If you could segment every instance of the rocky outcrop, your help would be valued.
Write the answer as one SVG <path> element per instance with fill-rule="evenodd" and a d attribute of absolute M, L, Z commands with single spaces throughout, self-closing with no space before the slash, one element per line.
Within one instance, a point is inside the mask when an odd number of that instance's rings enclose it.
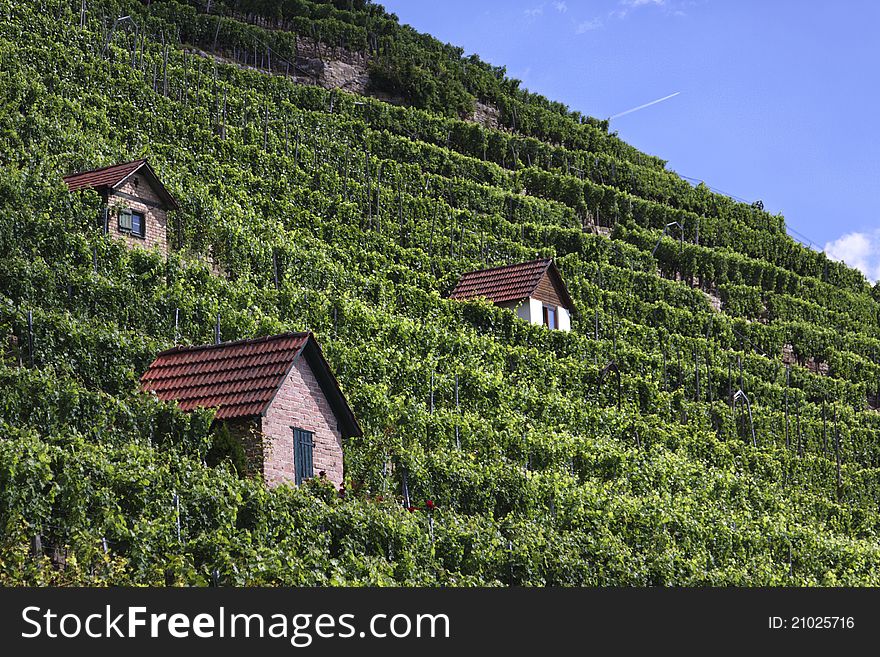
<path fill-rule="evenodd" d="M 492 105 L 478 101 L 477 100 L 474 111 L 468 120 L 479 124 L 486 128 L 493 129 L 498 129 L 500 121 L 500 113 L 499 109 Z"/>

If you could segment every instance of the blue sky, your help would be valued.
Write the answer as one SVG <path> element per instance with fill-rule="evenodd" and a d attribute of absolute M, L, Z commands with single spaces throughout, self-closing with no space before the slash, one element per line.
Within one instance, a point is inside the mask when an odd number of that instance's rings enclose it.
<path fill-rule="evenodd" d="M 606 118 L 678 91 L 678 96 L 611 121 L 611 129 L 637 148 L 668 160 L 668 168 L 737 198 L 763 201 L 766 209 L 785 215 L 787 225 L 836 258 L 862 269 L 870 280 L 880 279 L 880 139 L 878 65 L 880 61 L 880 3 L 758 0 L 444 0 L 440 1 L 380 0 L 381 4 L 416 29 L 459 46 L 493 64 L 506 66 L 509 75 L 523 81 L 523 86 L 592 116 Z"/>

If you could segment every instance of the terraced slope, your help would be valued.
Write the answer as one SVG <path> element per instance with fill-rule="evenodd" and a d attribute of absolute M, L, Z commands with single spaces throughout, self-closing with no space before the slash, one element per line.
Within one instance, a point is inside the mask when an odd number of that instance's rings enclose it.
<path fill-rule="evenodd" d="M 239 3 L 238 14 L 215 2 L 210 15 L 200 3 L 91 0 L 84 15 L 79 1 L 0 2 L 0 331 L 7 339 L 0 380 L 0 583 L 179 584 L 632 585 L 756 585 L 877 584 L 880 579 L 878 529 L 878 303 L 862 275 L 801 246 L 786 236 L 782 218 L 694 187 L 607 132 L 607 126 L 523 91 L 493 68 L 401 26 L 374 4 L 309 2 Z M 224 340 L 305 329 L 315 331 L 366 432 L 347 446 L 345 496 L 321 484 L 270 490 L 236 474 L 234 449 L 211 426 L 210 412 L 187 415 L 137 392 L 137 379 L 156 353 L 176 343 L 210 343 L 218 314 Z M 182 206 L 171 229 L 169 260 L 104 238 L 96 224 L 97 196 L 68 194 L 62 174 L 147 156 Z M 532 327 L 487 303 L 445 300 L 461 272 L 539 257 L 554 257 L 577 305 L 571 334 Z M 304 40 L 313 55 L 336 47 L 369 60 L 369 89 L 393 96 L 400 105 L 301 82 Z M 497 128 L 470 121 L 476 104 L 497 109 Z M 137 34 L 126 22 L 109 29 L 124 14 L 139 22 Z"/>

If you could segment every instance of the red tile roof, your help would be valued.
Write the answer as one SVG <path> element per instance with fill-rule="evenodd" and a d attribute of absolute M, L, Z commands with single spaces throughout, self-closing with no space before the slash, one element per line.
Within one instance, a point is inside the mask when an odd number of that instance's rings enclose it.
<path fill-rule="evenodd" d="M 502 303 L 522 300 L 532 295 L 543 277 L 548 271 L 552 271 L 561 292 L 560 297 L 569 304 L 570 309 L 573 305 L 570 298 L 552 260 L 548 258 L 465 273 L 461 277 L 448 298 L 452 299 L 465 300 L 483 297 L 494 303 Z"/>
<path fill-rule="evenodd" d="M 134 161 L 105 167 L 90 171 L 68 175 L 63 178 L 72 192 L 84 189 L 107 187 L 114 188 L 147 163 L 145 159 Z"/>
<path fill-rule="evenodd" d="M 260 338 L 193 347 L 176 347 L 160 353 L 141 378 L 142 390 L 155 393 L 162 401 L 176 401 L 185 412 L 199 407 L 217 409 L 216 418 L 223 419 L 255 416 L 265 412 L 297 358 L 304 357 L 335 414 L 344 436 L 362 436 L 362 431 L 313 334 L 307 332 L 283 334 Z"/>
<path fill-rule="evenodd" d="M 114 189 L 119 186 L 133 174 L 143 169 L 157 193 L 169 208 L 178 209 L 178 204 L 161 182 L 146 159 L 141 159 L 130 162 L 123 163 L 84 172 L 72 174 L 63 177 L 64 182 L 68 185 L 69 191 L 77 191 L 85 189 Z"/>
<path fill-rule="evenodd" d="M 290 333 L 264 338 L 193 347 L 176 347 L 159 354 L 140 380 L 145 391 L 155 392 L 161 401 L 177 401 L 181 409 L 186 411 L 201 407 L 218 409 L 216 417 L 221 419 L 259 415 L 264 411 L 280 386 L 298 354 L 307 343 L 311 333 Z"/>

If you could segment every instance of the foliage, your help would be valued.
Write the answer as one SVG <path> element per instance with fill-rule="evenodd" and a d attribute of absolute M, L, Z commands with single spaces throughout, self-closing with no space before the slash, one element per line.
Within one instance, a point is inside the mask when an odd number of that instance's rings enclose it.
<path fill-rule="evenodd" d="M 94 0 L 83 18 L 79 1 L 0 2 L 0 339 L 0 584 L 207 585 L 216 577 L 227 585 L 877 585 L 880 417 L 865 404 L 880 391 L 878 302 L 860 274 L 798 245 L 785 235 L 783 220 L 690 185 L 606 132 L 603 126 L 522 90 L 502 72 L 401 26 L 377 5 L 358 2 L 217 3 L 225 14 L 203 14 L 195 3 Z M 241 455 L 208 411 L 188 414 L 138 392 L 138 378 L 157 351 L 176 343 L 210 343 L 218 313 L 224 340 L 313 329 L 366 431 L 346 446 L 346 482 L 342 496 L 324 481 L 268 490 L 254 477 L 241 477 Z M 146 155 L 182 205 L 170 224 L 171 255 L 129 249 L 97 229 L 98 196 L 67 193 L 61 174 Z M 278 52 L 296 48 L 298 34 L 339 47 L 368 49 L 375 67 L 421 108 L 398 107 L 183 52 L 181 43 L 233 50 L 268 43 Z M 485 302 L 456 303 L 443 299 L 463 271 L 537 256 L 555 256 L 576 303 L 573 332 L 560 333 L 529 325 Z M 464 120 L 474 99 L 497 103 L 505 129 L 491 130 Z M 105 48 L 110 18 L 130 12 L 142 20 L 144 31 L 117 30 Z M 756 445 L 747 417 L 731 398 L 739 388 L 750 398 Z M 620 389 L 601 373 L 611 361 L 621 370 Z M 789 345 L 796 363 L 782 362 Z"/>

